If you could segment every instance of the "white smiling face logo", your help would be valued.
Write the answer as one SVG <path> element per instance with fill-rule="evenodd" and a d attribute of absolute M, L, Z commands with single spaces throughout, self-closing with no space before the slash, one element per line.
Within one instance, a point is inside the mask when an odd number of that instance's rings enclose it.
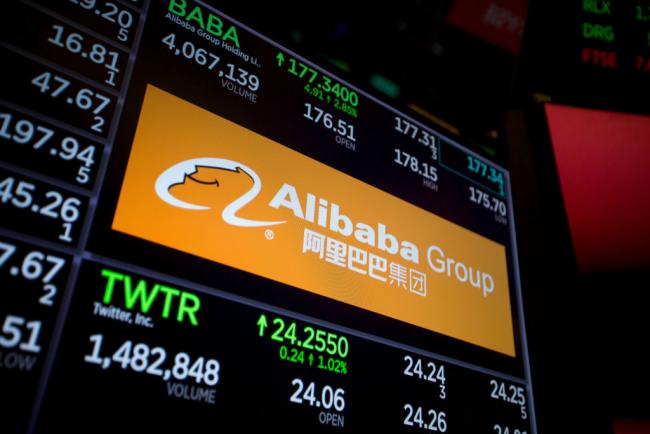
<path fill-rule="evenodd" d="M 209 207 L 182 201 L 171 194 L 170 190 L 173 186 L 182 184 L 202 167 L 212 168 L 244 173 L 254 182 L 251 189 L 225 207 L 221 215 L 223 220 L 230 225 L 242 227 L 259 227 L 277 225 L 286 221 L 259 221 L 238 217 L 236 213 L 255 198 L 261 190 L 262 181 L 254 170 L 238 162 L 230 160 L 217 158 L 197 158 L 180 162 L 165 170 L 157 179 L 155 185 L 155 191 L 159 198 L 170 205 L 189 210 L 209 210 Z M 214 181 L 218 186 L 218 181 Z"/>

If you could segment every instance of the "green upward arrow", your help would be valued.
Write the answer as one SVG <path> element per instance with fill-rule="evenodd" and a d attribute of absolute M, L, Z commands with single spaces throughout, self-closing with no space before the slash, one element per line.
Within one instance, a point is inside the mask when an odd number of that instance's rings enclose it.
<path fill-rule="evenodd" d="M 268 324 L 265 314 L 261 314 L 257 322 L 257 326 L 259 327 L 259 336 L 263 338 L 265 328 L 269 325 Z"/>
<path fill-rule="evenodd" d="M 284 61 L 284 54 L 283 56 L 282 52 L 278 52 L 276 58 L 278 62 L 278 67 L 282 66 L 282 64 Z"/>

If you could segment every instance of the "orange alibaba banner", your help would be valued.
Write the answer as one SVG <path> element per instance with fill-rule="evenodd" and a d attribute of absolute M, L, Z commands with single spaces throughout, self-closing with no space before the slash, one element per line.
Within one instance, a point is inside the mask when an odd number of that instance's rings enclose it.
<path fill-rule="evenodd" d="M 152 86 L 148 85 L 112 226 L 115 230 L 239 269 L 509 355 L 515 355 L 506 261 L 505 247 L 231 122 Z"/>

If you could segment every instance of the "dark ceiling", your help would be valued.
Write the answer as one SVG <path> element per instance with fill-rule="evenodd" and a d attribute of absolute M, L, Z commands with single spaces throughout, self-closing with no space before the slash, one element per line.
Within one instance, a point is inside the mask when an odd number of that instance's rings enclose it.
<path fill-rule="evenodd" d="M 453 0 L 421 0 L 362 2 L 334 0 L 326 3 L 287 1 L 258 3 L 253 11 L 245 2 L 226 1 L 222 9 L 254 28 L 303 54 L 324 64 L 352 82 L 397 105 L 413 107 L 435 117 L 439 124 L 451 131 L 457 131 L 472 142 L 477 150 L 494 158 L 504 157 L 503 126 L 517 56 L 491 43 L 460 29 L 464 22 L 452 22 Z M 489 2 L 472 0 L 458 3 L 476 4 L 481 7 L 473 8 L 472 17 L 480 22 L 489 12 Z M 455 16 L 465 17 L 465 10 L 459 10 Z M 525 1 L 514 1 L 525 5 Z"/>

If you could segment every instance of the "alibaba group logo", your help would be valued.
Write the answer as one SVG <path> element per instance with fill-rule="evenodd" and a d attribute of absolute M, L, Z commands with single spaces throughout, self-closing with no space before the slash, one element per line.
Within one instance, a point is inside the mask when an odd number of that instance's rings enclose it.
<path fill-rule="evenodd" d="M 286 221 L 261 221 L 248 219 L 237 216 L 237 213 L 260 193 L 262 183 L 260 178 L 254 170 L 236 161 L 217 158 L 196 158 L 177 163 L 164 171 L 157 179 L 155 185 L 155 191 L 159 198 L 170 205 L 189 210 L 209 210 L 211 207 L 181 200 L 172 194 L 171 188 L 191 182 L 219 187 L 222 183 L 214 176 L 203 180 L 199 174 L 202 169 L 213 169 L 246 174 L 253 183 L 252 188 L 224 207 L 221 216 L 224 221 L 230 225 L 244 227 L 259 227 L 277 225 Z"/>

